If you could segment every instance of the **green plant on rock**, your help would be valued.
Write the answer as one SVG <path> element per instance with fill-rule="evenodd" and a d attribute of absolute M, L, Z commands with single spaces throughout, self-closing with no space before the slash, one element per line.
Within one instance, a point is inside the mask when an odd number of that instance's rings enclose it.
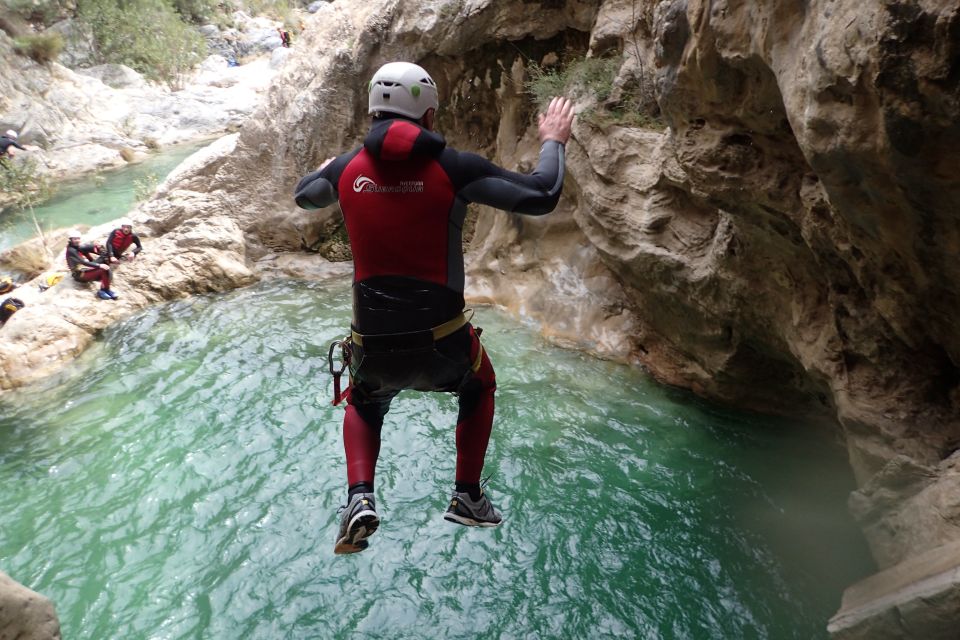
<path fill-rule="evenodd" d="M 592 95 L 597 101 L 602 102 L 610 96 L 621 60 L 614 58 L 584 58 L 556 68 L 544 68 L 534 62 L 528 66 L 529 79 L 525 84 L 525 88 L 539 108 L 545 108 L 553 96 L 564 95 L 574 100 Z"/>
<path fill-rule="evenodd" d="M 39 34 L 17 37 L 14 41 L 14 48 L 17 53 L 28 57 L 41 64 L 48 64 L 55 61 L 64 48 L 65 43 L 61 34 L 57 32 L 46 32 Z"/>
<path fill-rule="evenodd" d="M 45 176 L 39 173 L 36 162 L 32 159 L 26 158 L 21 160 L 13 161 L 8 159 L 0 160 L 0 190 L 4 195 L 6 200 L 17 208 L 26 208 L 34 206 L 48 199 L 53 195 L 54 189 L 50 180 Z"/>
<path fill-rule="evenodd" d="M 141 202 L 147 200 L 155 191 L 159 183 L 159 177 L 154 173 L 148 173 L 138 178 L 133 181 L 134 193 L 135 202 Z"/>
<path fill-rule="evenodd" d="M 218 0 L 171 0 L 172 6 L 184 19 L 199 24 L 206 23 L 213 19 L 218 13 L 217 9 L 219 4 Z"/>
<path fill-rule="evenodd" d="M 50 0 L 3 0 L 0 4 L 0 8 L 22 19 L 36 24 L 49 25 L 61 18 L 69 15 L 70 1 Z"/>
<path fill-rule="evenodd" d="M 642 83 L 625 82 L 617 87 L 617 77 L 623 61 L 620 57 L 608 58 L 585 58 L 573 61 L 559 67 L 546 69 L 534 63 L 528 66 L 529 79 L 524 86 L 539 109 L 543 110 L 554 96 L 563 95 L 577 102 L 586 102 L 590 105 L 580 110 L 578 116 L 582 120 L 594 126 L 602 127 L 608 125 L 662 129 L 664 125 L 655 114 L 649 110 L 648 101 L 643 94 L 645 88 Z"/>
<path fill-rule="evenodd" d="M 271 16 L 277 19 L 283 19 L 285 15 L 289 14 L 293 7 L 290 0 L 246 0 L 246 5 L 249 11 L 253 15 L 266 15 Z"/>

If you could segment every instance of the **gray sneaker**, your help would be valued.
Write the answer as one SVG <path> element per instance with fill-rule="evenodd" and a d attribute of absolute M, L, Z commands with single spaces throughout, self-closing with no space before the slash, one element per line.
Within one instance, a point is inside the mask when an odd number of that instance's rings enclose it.
<path fill-rule="evenodd" d="M 502 523 L 502 516 L 493 506 L 485 493 L 481 489 L 481 497 L 475 501 L 471 499 L 468 493 L 454 491 L 448 508 L 444 515 L 444 519 L 453 522 L 467 526 L 494 527 Z"/>
<path fill-rule="evenodd" d="M 367 548 L 368 544 L 367 539 L 376 532 L 380 521 L 376 513 L 374 495 L 370 493 L 358 493 L 351 498 L 346 506 L 341 507 L 342 514 L 337 538 L 334 550 L 335 554 L 346 554 L 360 552 Z"/>

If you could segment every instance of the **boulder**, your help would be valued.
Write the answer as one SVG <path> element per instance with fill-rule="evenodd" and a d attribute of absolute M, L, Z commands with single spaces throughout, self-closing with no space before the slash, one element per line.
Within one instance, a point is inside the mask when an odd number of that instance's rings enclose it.
<path fill-rule="evenodd" d="M 0 640 L 60 640 L 61 636 L 60 626 L 53 604 L 45 597 L 16 582 L 4 573 L 0 571 Z"/>
<path fill-rule="evenodd" d="M 56 60 L 61 64 L 70 68 L 77 68 L 91 65 L 96 58 L 95 52 L 92 45 L 92 37 L 82 23 L 74 19 L 67 19 L 58 22 L 48 27 L 48 31 L 58 32 L 62 35 L 64 42 L 64 48 Z"/>
<path fill-rule="evenodd" d="M 291 53 L 291 48 L 285 47 L 279 47 L 274 49 L 271 55 L 270 64 L 271 69 L 278 69 L 283 66 L 283 65 Z"/>
<path fill-rule="evenodd" d="M 141 88 L 145 86 L 146 82 L 141 74 L 127 66 L 120 64 L 105 64 L 76 70 L 79 74 L 96 78 L 106 85 L 115 89 L 136 88 Z"/>
<path fill-rule="evenodd" d="M 310 3 L 307 7 L 307 11 L 312 14 L 317 12 L 324 6 L 332 0 L 316 0 Z"/>

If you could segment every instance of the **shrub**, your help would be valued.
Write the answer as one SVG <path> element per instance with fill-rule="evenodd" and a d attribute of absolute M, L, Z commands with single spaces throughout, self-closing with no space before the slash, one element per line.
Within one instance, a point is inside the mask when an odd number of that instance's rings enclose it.
<path fill-rule="evenodd" d="M 212 19 L 217 13 L 218 0 L 171 0 L 172 7 L 186 20 L 197 23 L 205 23 Z"/>
<path fill-rule="evenodd" d="M 290 12 L 292 8 L 290 0 L 246 0 L 246 4 L 249 11 L 252 15 L 268 15 L 281 20 Z"/>
<path fill-rule="evenodd" d="M 531 79 L 525 85 L 526 91 L 530 93 L 539 108 L 544 108 L 553 96 L 564 95 L 574 100 L 592 94 L 599 102 L 603 102 L 610 96 L 616 76 L 620 66 L 620 60 L 612 58 L 583 58 L 558 69 L 545 69 L 534 63 L 527 68 Z"/>
<path fill-rule="evenodd" d="M 81 21 L 87 25 L 92 33 L 94 50 L 99 62 L 126 64 L 150 78 L 179 86 L 183 75 L 206 55 L 206 43 L 197 31 L 182 21 L 176 11 L 162 0 L 116 0 L 79 0 L 78 11 Z"/>
<path fill-rule="evenodd" d="M 41 34 L 21 36 L 14 40 L 15 51 L 19 54 L 26 56 L 41 64 L 48 64 L 54 61 L 64 49 L 64 41 L 62 35 L 57 32 L 46 32 Z"/>
<path fill-rule="evenodd" d="M 9 15 L 13 15 L 30 22 L 45 25 L 49 25 L 68 15 L 71 3 L 58 0 L 2 0 L 0 6 L 8 11 Z"/>
<path fill-rule="evenodd" d="M 552 97 L 562 95 L 579 102 L 588 97 L 590 104 L 579 111 L 580 119 L 594 126 L 616 125 L 641 128 L 661 129 L 665 126 L 659 117 L 659 111 L 655 100 L 645 94 L 643 82 L 622 82 L 618 88 L 615 83 L 622 63 L 622 58 L 585 58 L 569 63 L 562 67 L 548 70 L 534 64 L 528 67 L 529 79 L 524 86 L 540 110 L 544 109 Z"/>
<path fill-rule="evenodd" d="M 49 179 L 38 172 L 36 162 L 30 158 L 19 160 L 0 160 L 0 189 L 15 207 L 24 208 L 33 206 L 48 199 L 53 193 L 54 189 Z"/>
<path fill-rule="evenodd" d="M 134 197 L 136 202 L 141 202 L 147 200 L 155 191 L 159 183 L 159 177 L 153 173 L 149 173 L 134 180 L 133 184 L 134 188 Z"/>

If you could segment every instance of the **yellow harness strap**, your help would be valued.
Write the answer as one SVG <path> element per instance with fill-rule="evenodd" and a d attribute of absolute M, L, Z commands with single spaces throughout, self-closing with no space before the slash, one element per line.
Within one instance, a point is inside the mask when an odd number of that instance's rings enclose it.
<path fill-rule="evenodd" d="M 473 363 L 471 368 L 474 373 L 478 372 L 481 366 L 484 353 L 484 348 L 478 337 L 478 343 L 479 347 L 477 355 Z"/>
<path fill-rule="evenodd" d="M 452 334 L 464 326 L 472 319 L 473 313 L 473 309 L 467 309 L 452 319 L 431 329 L 434 341 L 438 341 Z M 353 343 L 362 347 L 363 345 L 363 335 L 351 330 L 351 339 Z"/>

